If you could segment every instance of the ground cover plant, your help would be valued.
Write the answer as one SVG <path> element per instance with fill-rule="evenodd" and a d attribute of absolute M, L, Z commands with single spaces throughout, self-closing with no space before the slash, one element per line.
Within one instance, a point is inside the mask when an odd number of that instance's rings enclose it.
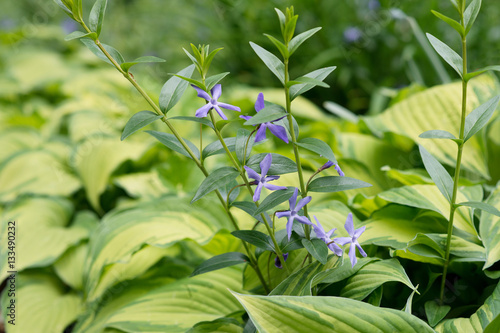
<path fill-rule="evenodd" d="M 500 328 L 499 246 L 500 202 L 498 162 L 500 149 L 499 86 L 493 72 L 500 70 L 499 65 L 468 71 L 467 37 L 480 13 L 481 1 L 451 1 L 457 13 L 433 13 L 458 33 L 462 46 L 462 56 L 431 34 L 426 36 L 437 54 L 454 69 L 462 80 L 425 89 L 402 89 L 385 111 L 373 116 L 357 116 L 343 109 L 341 119 L 323 114 L 300 95 L 312 89 L 329 88 L 324 81 L 337 70 L 333 65 L 290 76 L 302 69 L 294 60 L 294 53 L 315 38 L 321 27 L 296 31 L 301 18 L 292 7 L 275 9 L 280 36 L 265 35 L 268 44 L 248 42 L 257 59 L 272 73 L 282 89 L 229 88 L 224 83 L 230 72 L 214 73 L 210 64 L 225 50 L 192 44 L 183 52 L 192 64 L 175 72 L 155 94 L 145 89 L 131 71 L 148 62 L 168 67 L 169 62 L 150 55 L 127 62 L 118 50 L 100 41 L 108 1 L 97 0 L 86 19 L 83 1 L 55 0 L 65 13 L 81 27 L 64 38 L 70 43 L 80 42 L 108 66 L 102 67 L 85 55 L 68 64 L 53 52 L 40 53 L 44 75 L 29 79 L 24 74 L 32 49 L 2 55 L 9 67 L 9 76 L 1 79 L 2 124 L 0 166 L 2 233 L 1 280 L 8 278 L 7 257 L 18 250 L 16 300 L 19 305 L 16 325 L 9 325 L 8 286 L 1 295 L 2 312 L 7 332 L 308 332 L 313 331 L 358 332 L 497 332 Z M 18 240 L 9 242 L 6 221 L 18 220 Z M 20 112 L 15 107 L 29 99 L 34 109 Z M 53 65 L 65 68 L 57 78 L 51 71 Z"/>

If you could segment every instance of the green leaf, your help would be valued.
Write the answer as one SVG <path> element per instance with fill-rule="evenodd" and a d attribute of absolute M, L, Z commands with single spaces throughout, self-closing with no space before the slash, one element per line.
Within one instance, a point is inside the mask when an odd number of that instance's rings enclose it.
<path fill-rule="evenodd" d="M 81 38 L 80 41 L 93 53 L 99 58 L 112 65 L 114 65 L 113 64 L 100 49 L 91 38 Z M 123 62 L 124 64 L 124 59 L 120 52 L 118 51 L 114 48 L 108 45 L 101 43 L 103 47 L 120 66 Z"/>
<path fill-rule="evenodd" d="M 495 71 L 500 72 L 500 65 L 497 65 L 493 66 L 488 66 L 473 72 L 469 73 L 464 76 L 465 81 L 468 81 L 473 78 L 488 71 Z"/>
<path fill-rule="evenodd" d="M 200 322 L 184 333 L 209 333 L 213 332 L 224 333 L 243 333 L 243 329 L 237 319 L 232 318 L 221 318 L 211 321 L 206 321 Z"/>
<path fill-rule="evenodd" d="M 320 283 L 329 284 L 335 283 L 346 279 L 358 272 L 360 269 L 369 263 L 381 259 L 375 258 L 365 257 L 367 258 L 359 258 L 357 263 L 353 268 L 349 260 L 344 260 L 340 266 L 329 269 L 323 272 L 317 274 L 314 278 L 312 285 L 314 286 L 320 284 Z"/>
<path fill-rule="evenodd" d="M 468 141 L 470 138 L 486 125 L 492 116 L 497 107 L 500 100 L 500 95 L 489 100 L 485 103 L 480 106 L 467 115 L 465 122 L 464 137 L 464 142 Z"/>
<path fill-rule="evenodd" d="M 107 5 L 107 0 L 97 0 L 91 10 L 89 18 L 89 26 L 90 30 L 96 33 L 97 37 L 100 35 L 102 27 L 105 12 Z"/>
<path fill-rule="evenodd" d="M 306 31 L 294 37 L 290 42 L 288 46 L 289 57 L 290 56 L 295 52 L 302 43 L 308 39 L 318 31 L 321 30 L 321 27 L 317 27 Z"/>
<path fill-rule="evenodd" d="M 36 275 L 32 274 L 26 275 L 21 275 L 16 276 L 16 283 L 15 298 L 9 297 L 6 288 L 2 295 L 1 300 L 2 314 L 3 319 L 5 326 L 9 333 L 42 332 L 63 332 L 65 328 L 77 319 L 83 308 L 81 297 L 72 291 L 67 292 L 67 288 L 54 277 L 40 274 Z M 12 318 L 7 315 L 7 308 L 10 304 L 10 299 L 15 299 L 15 325 L 8 324 Z"/>
<path fill-rule="evenodd" d="M 224 48 L 218 48 L 209 53 L 207 57 L 204 59 L 203 66 L 203 76 L 204 78 L 208 71 L 212 61 L 216 54 Z M 208 45 L 207 47 L 207 53 L 208 51 Z M 209 90 L 208 88 L 207 90 Z"/>
<path fill-rule="evenodd" d="M 255 137 L 253 135 L 250 139 L 249 136 L 252 134 L 248 130 L 241 128 L 237 130 L 237 135 L 235 143 L 235 149 L 238 160 L 243 164 L 246 164 L 247 160 L 251 153 L 253 145 L 255 141 Z M 246 146 L 246 155 L 244 158 L 245 150 Z"/>
<path fill-rule="evenodd" d="M 268 51 L 256 44 L 250 41 L 250 45 L 259 57 L 265 64 L 278 78 L 283 85 L 285 84 L 285 72 L 284 74 L 285 69 L 284 65 L 278 58 Z"/>
<path fill-rule="evenodd" d="M 175 117 L 171 117 L 167 119 L 172 120 L 185 120 L 187 121 L 199 123 L 214 129 L 213 123 L 210 121 L 204 118 L 193 117 L 187 116 L 177 116 Z"/>
<path fill-rule="evenodd" d="M 373 186 L 370 184 L 357 179 L 347 177 L 335 176 L 327 176 L 314 179 L 307 188 L 307 191 L 316 192 L 334 192 L 345 191 L 353 189 L 363 188 Z"/>
<path fill-rule="evenodd" d="M 145 131 L 154 137 L 164 145 L 169 148 L 187 157 L 192 158 L 176 137 L 172 134 L 155 131 Z M 187 139 L 183 138 L 184 141 L 194 154 L 196 158 L 200 158 L 199 150 L 196 146 Z"/>
<path fill-rule="evenodd" d="M 436 301 L 432 300 L 433 301 L 427 301 L 425 304 L 425 311 L 429 324 L 433 327 L 435 326 L 447 315 L 451 308 L 449 305 L 439 305 Z"/>
<path fill-rule="evenodd" d="M 231 73 L 229 72 L 226 72 L 218 74 L 206 78 L 205 83 L 207 90 L 210 90 L 225 77 L 229 74 Z"/>
<path fill-rule="evenodd" d="M 285 45 L 274 37 L 270 35 L 266 34 L 264 34 L 277 48 L 283 57 L 283 58 L 287 58 L 289 57 L 289 53 L 288 50 Z"/>
<path fill-rule="evenodd" d="M 423 146 L 419 145 L 419 150 L 425 167 L 430 176 L 440 191 L 446 199 L 450 202 L 452 201 L 453 187 L 453 179 L 446 170 Z"/>
<path fill-rule="evenodd" d="M 312 296 L 311 289 L 311 284 L 314 278 L 323 268 L 322 264 L 318 261 L 315 262 L 304 267 L 299 270 L 291 275 L 283 281 L 276 287 L 275 287 L 268 296 L 277 295 L 304 296 Z"/>
<path fill-rule="evenodd" d="M 475 209 L 479 209 L 481 210 L 497 216 L 500 217 L 500 211 L 494 207 L 486 203 L 482 202 L 469 201 L 467 202 L 462 202 L 457 204 L 460 206 L 466 206 L 471 207 Z"/>
<path fill-rule="evenodd" d="M 290 173 L 297 172 L 297 166 L 295 162 L 287 157 L 275 153 L 271 153 L 272 155 L 272 162 L 267 175 L 278 175 Z M 260 162 L 269 154 L 265 153 L 257 154 L 252 156 L 248 159 L 247 166 L 248 166 L 255 171 L 259 173 L 261 172 L 260 167 Z"/>
<path fill-rule="evenodd" d="M 366 297 L 378 287 L 387 282 L 400 282 L 408 286 L 410 289 L 415 290 L 415 288 L 409 279 L 404 269 L 397 259 L 389 259 L 370 263 L 363 267 L 354 275 L 348 279 L 346 285 L 340 292 L 340 296 L 360 300 L 364 299 Z"/>
<path fill-rule="evenodd" d="M 258 220 L 259 222 L 264 223 L 264 222 L 260 214 L 259 215 L 255 215 L 255 211 L 257 207 L 254 202 L 244 201 L 240 201 L 236 202 L 233 202 L 231 206 L 236 207 L 242 210 L 248 214 L 249 215 Z M 266 216 L 267 221 L 271 223 L 272 225 L 272 221 L 270 217 L 267 213 L 263 214 Z"/>
<path fill-rule="evenodd" d="M 286 17 L 282 11 L 277 8 L 275 8 L 275 10 L 278 16 L 280 22 L 280 26 L 282 34 L 284 34 L 284 32 L 286 21 Z"/>
<path fill-rule="evenodd" d="M 427 32 L 427 37 L 432 46 L 436 51 L 462 78 L 463 74 L 463 61 L 461 57 L 457 53 L 444 43 L 432 35 Z"/>
<path fill-rule="evenodd" d="M 129 136 L 137 131 L 159 119 L 163 117 L 163 115 L 158 115 L 151 111 L 140 111 L 132 116 L 127 123 L 122 133 L 121 139 L 122 141 Z"/>
<path fill-rule="evenodd" d="M 458 140 L 454 135 L 447 131 L 441 130 L 431 130 L 423 133 L 419 135 L 420 138 L 433 139 L 445 139 Z"/>
<path fill-rule="evenodd" d="M 201 82 L 197 80 L 193 79 L 189 77 L 184 76 L 177 74 L 173 74 L 173 75 L 186 81 L 196 86 L 205 91 L 207 91 L 206 86 Z"/>
<path fill-rule="evenodd" d="M 483 270 L 488 268 L 500 260 L 500 218 L 491 214 L 482 214 L 480 219 L 479 230 L 479 234 L 486 250 L 486 262 L 483 268 Z M 486 201 L 487 204 L 498 209 L 500 208 L 500 188 L 498 185 L 497 187 Z"/>
<path fill-rule="evenodd" d="M 189 83 L 186 81 L 176 76 L 172 76 L 163 86 L 160 93 L 159 100 L 159 104 L 160 108 L 165 114 L 175 106 L 178 102 L 184 93 Z M 178 75 L 186 77 L 190 77 L 193 73 L 195 66 L 191 65 L 176 73 Z"/>
<path fill-rule="evenodd" d="M 191 277 L 213 271 L 232 266 L 243 263 L 250 262 L 247 256 L 239 252 L 229 252 L 211 258 L 207 260 L 200 265 L 195 269 L 191 275 Z"/>
<path fill-rule="evenodd" d="M 54 0 L 55 3 L 61 8 L 72 18 L 73 18 L 73 15 L 71 11 L 62 0 Z"/>
<path fill-rule="evenodd" d="M 294 34 L 298 17 L 298 15 L 295 15 L 290 18 L 285 26 L 284 39 L 285 41 L 289 41 L 290 42 Z"/>
<path fill-rule="evenodd" d="M 93 39 L 97 38 L 96 34 L 93 32 L 88 33 L 84 33 L 80 31 L 74 31 L 66 36 L 64 39 L 66 41 L 75 40 L 73 39 L 78 39 L 86 37 Z"/>
<path fill-rule="evenodd" d="M 320 86 L 325 88 L 329 88 L 330 86 L 327 84 L 321 81 L 311 78 L 304 76 L 298 78 L 288 82 L 286 86 L 289 87 L 299 84 L 307 83 L 309 84 L 313 84 L 313 88 L 315 86 Z"/>
<path fill-rule="evenodd" d="M 65 284 L 69 286 L 74 290 L 83 291 L 83 272 L 85 268 L 83 264 L 87 258 L 88 248 L 88 244 L 85 242 L 71 248 L 66 251 L 54 264 L 54 269 L 57 274 Z M 97 225 L 98 221 L 96 218 L 95 224 Z"/>
<path fill-rule="evenodd" d="M 204 159 L 210 156 L 220 154 L 225 154 L 225 150 L 220 141 L 214 141 L 208 145 L 204 148 L 202 153 L 203 159 Z M 229 150 L 229 151 L 233 152 L 235 149 L 236 138 L 232 137 L 230 138 L 224 138 L 224 141 Z"/>
<path fill-rule="evenodd" d="M 276 251 L 273 243 L 271 237 L 261 232 L 254 230 L 238 230 L 231 233 L 231 234 L 238 238 L 243 240 L 259 248 L 261 248 L 267 251 Z"/>
<path fill-rule="evenodd" d="M 200 199 L 209 193 L 219 188 L 224 186 L 234 180 L 239 174 L 237 170 L 232 167 L 223 167 L 216 170 L 206 177 L 201 184 L 191 202 L 192 203 Z"/>
<path fill-rule="evenodd" d="M 332 162 L 337 165 L 338 163 L 330 146 L 322 140 L 314 138 L 304 138 L 296 144 L 301 147 L 309 150 L 314 152 Z"/>
<path fill-rule="evenodd" d="M 336 65 L 331 67 L 328 67 L 319 69 L 311 72 L 302 77 L 307 77 L 318 81 L 322 81 L 332 72 L 336 69 Z M 290 87 L 290 97 L 292 101 L 298 96 L 308 91 L 317 85 L 314 83 L 305 83 L 303 84 L 298 84 Z"/>
<path fill-rule="evenodd" d="M 466 34 L 465 33 L 464 29 L 460 23 L 436 11 L 432 10 L 430 11 L 437 17 L 448 24 L 460 34 L 460 36 L 464 36 Z"/>
<path fill-rule="evenodd" d="M 420 333 L 433 331 L 426 323 L 414 316 L 398 310 L 377 307 L 363 302 L 340 297 L 290 296 L 260 296 L 244 295 L 233 292 L 234 296 L 241 302 L 259 332 L 266 333 L 276 332 L 276 328 L 283 332 L 295 333 L 304 332 L 332 332 L 341 333 L 364 332 L 391 332 Z"/>
<path fill-rule="evenodd" d="M 477 17 L 481 7 L 481 0 L 472 0 L 472 1 L 465 11 L 464 13 L 465 35 L 467 35 L 471 29 Z"/>
<path fill-rule="evenodd" d="M 278 120 L 278 119 L 286 116 L 287 114 L 286 110 L 282 106 L 275 104 L 266 102 L 264 108 L 257 113 L 250 119 L 243 124 L 248 126 L 253 125 L 258 125 L 262 123 L 270 122 Z"/>
<path fill-rule="evenodd" d="M 262 202 L 258 208 L 254 213 L 254 217 L 273 208 L 291 198 L 294 192 L 295 188 L 289 186 L 287 190 L 278 190 L 273 192 L 266 197 Z"/>
<path fill-rule="evenodd" d="M 121 64 L 120 67 L 126 72 L 128 72 L 131 67 L 137 64 L 142 63 L 156 63 L 165 62 L 166 60 L 153 56 L 145 56 L 137 58 L 131 62 L 126 62 Z"/>
<path fill-rule="evenodd" d="M 307 251 L 317 260 L 322 264 L 325 265 L 327 261 L 328 252 L 328 248 L 325 242 L 319 239 L 315 239 L 309 240 L 305 238 L 303 239 L 302 240 L 302 244 Z"/>

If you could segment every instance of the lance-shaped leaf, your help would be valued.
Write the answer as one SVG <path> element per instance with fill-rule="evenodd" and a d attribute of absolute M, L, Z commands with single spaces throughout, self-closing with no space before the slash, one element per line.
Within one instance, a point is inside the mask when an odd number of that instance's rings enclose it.
<path fill-rule="evenodd" d="M 441 130 L 429 130 L 419 135 L 420 138 L 435 139 L 445 139 L 458 140 L 454 135 L 447 131 Z"/>
<path fill-rule="evenodd" d="M 244 125 L 258 125 L 262 123 L 270 122 L 286 116 L 287 114 L 286 110 L 282 106 L 272 103 L 266 102 L 264 108 L 257 113 L 250 119 L 245 122 Z"/>
<path fill-rule="evenodd" d="M 249 258 L 243 254 L 239 252 L 229 252 L 210 258 L 204 262 L 194 270 L 191 276 L 195 276 L 212 271 L 239 264 L 249 262 Z"/>
<path fill-rule="evenodd" d="M 482 128 L 487 124 L 494 112 L 500 100 L 500 95 L 492 98 L 474 110 L 467 116 L 465 121 L 464 136 L 464 143 L 468 140 Z"/>
<path fill-rule="evenodd" d="M 420 153 L 425 167 L 430 176 L 440 191 L 447 200 L 451 202 L 452 198 L 453 188 L 453 179 L 446 170 L 423 146 L 419 145 Z"/>
<path fill-rule="evenodd" d="M 344 191 L 361 188 L 371 187 L 372 185 L 363 181 L 356 179 L 348 177 L 334 176 L 328 176 L 315 179 L 311 182 L 307 188 L 308 191 L 315 192 L 335 192 Z"/>
<path fill-rule="evenodd" d="M 259 248 L 269 251 L 275 251 L 274 245 L 270 236 L 256 230 L 239 230 L 231 232 L 231 234 L 238 238 L 251 244 Z"/>
<path fill-rule="evenodd" d="M 338 164 L 334 154 L 330 146 L 322 140 L 314 138 L 305 138 L 296 144 L 299 146 L 314 152 L 334 163 L 334 164 Z"/>
<path fill-rule="evenodd" d="M 377 258 L 363 257 L 365 258 L 360 258 L 353 268 L 349 260 L 345 260 L 337 267 L 332 268 L 318 274 L 314 278 L 312 284 L 313 286 L 317 285 L 321 283 L 330 284 L 338 282 L 346 279 L 358 272 L 361 268 L 374 261 L 381 260 Z"/>
<path fill-rule="evenodd" d="M 207 119 L 206 118 L 202 118 L 186 116 L 177 116 L 175 117 L 171 117 L 167 119 L 172 120 L 185 120 L 187 121 L 199 123 L 214 129 L 213 123 Z"/>
<path fill-rule="evenodd" d="M 424 322 L 418 318 L 402 311 L 386 308 L 377 307 L 360 301 L 338 297 L 294 296 L 260 296 L 244 295 L 232 292 L 233 294 L 243 305 L 259 332 L 266 333 L 276 332 L 276 327 L 282 332 L 332 332 L 341 333 L 364 332 L 382 332 L 431 333 L 434 331 Z"/>
<path fill-rule="evenodd" d="M 289 199 L 293 195 L 295 188 L 290 186 L 287 190 L 281 190 L 275 191 L 268 195 L 254 213 L 254 217 L 273 208 L 284 202 Z"/>
<path fill-rule="evenodd" d="M 336 65 L 331 67 L 328 67 L 319 69 L 311 72 L 303 76 L 319 81 L 322 81 L 332 72 L 336 69 Z M 298 84 L 290 87 L 290 97 L 292 101 L 298 96 L 304 93 L 313 88 L 317 84 L 311 83 L 305 83 L 303 84 Z"/>
<path fill-rule="evenodd" d="M 191 156 L 186 150 L 175 136 L 171 134 L 155 131 L 145 131 L 154 137 L 163 144 L 169 148 L 187 157 L 191 158 Z M 195 157 L 199 158 L 199 151 L 197 147 L 192 143 L 188 140 L 183 138 L 184 141 L 193 153 Z"/>
<path fill-rule="evenodd" d="M 245 164 L 252 150 L 253 145 L 255 141 L 255 136 L 249 137 L 252 133 L 245 129 L 241 128 L 237 130 L 237 135 L 235 143 L 235 150 L 237 157 L 240 162 Z M 246 157 L 244 155 L 246 150 Z M 249 166 L 253 169 L 256 170 L 256 169 Z"/>
<path fill-rule="evenodd" d="M 327 261 L 328 252 L 328 248 L 325 242 L 319 239 L 313 239 L 309 240 L 305 238 L 303 239 L 302 240 L 302 244 L 307 251 L 317 260 L 322 264 L 325 265 Z"/>
<path fill-rule="evenodd" d="M 427 32 L 427 37 L 429 41 L 438 54 L 462 77 L 463 75 L 463 61 L 461 57 L 457 53 L 444 43 L 432 35 Z"/>
<path fill-rule="evenodd" d="M 191 202 L 192 203 L 198 200 L 212 191 L 226 185 L 235 179 L 239 174 L 237 170 L 232 167 L 223 167 L 218 169 L 213 172 L 202 182 L 195 195 Z"/>
<path fill-rule="evenodd" d="M 290 42 L 288 46 L 289 57 L 290 56 L 295 52 L 302 43 L 308 39 L 318 31 L 321 30 L 321 27 L 317 27 L 304 32 L 294 37 Z"/>
<path fill-rule="evenodd" d="M 465 34 L 464 29 L 460 23 L 436 11 L 432 10 L 430 11 L 437 17 L 448 24 L 449 25 L 454 29 L 462 36 Z"/>
<path fill-rule="evenodd" d="M 192 84 L 205 91 L 207 91 L 207 89 L 205 85 L 200 81 L 184 76 L 177 74 L 173 74 L 173 75 L 182 79 Z"/>
<path fill-rule="evenodd" d="M 97 35 L 93 32 L 88 33 L 84 33 L 80 31 L 74 31 L 66 36 L 64 39 L 66 41 L 83 38 L 87 37 L 93 39 L 93 40 L 97 38 Z"/>
<path fill-rule="evenodd" d="M 481 0 L 472 0 L 472 1 L 464 13 L 465 34 L 467 35 L 471 29 L 477 17 L 481 7 Z"/>
<path fill-rule="evenodd" d="M 98 57 L 108 63 L 112 65 L 114 65 L 100 49 L 91 38 L 81 38 L 80 41 L 93 53 Z M 108 45 L 101 43 L 103 47 L 120 66 L 123 62 L 124 64 L 124 59 L 122 55 L 114 48 Z"/>
<path fill-rule="evenodd" d="M 142 128 L 163 117 L 162 115 L 158 115 L 151 111 L 140 111 L 132 116 L 127 123 L 122 133 L 121 139 L 122 141 L 129 136 Z"/>
<path fill-rule="evenodd" d="M 120 65 L 121 68 L 126 72 L 128 72 L 131 67 L 137 64 L 142 63 L 156 63 L 165 62 L 166 60 L 153 56 L 145 56 L 137 58 L 136 59 L 130 62 L 125 62 Z"/>
<path fill-rule="evenodd" d="M 102 27 L 105 12 L 107 4 L 107 0 L 97 0 L 91 10 L 89 18 L 89 26 L 90 30 L 96 33 L 97 37 L 100 35 Z"/>
<path fill-rule="evenodd" d="M 287 83 L 287 87 L 290 87 L 298 84 L 302 84 L 305 83 L 310 84 L 314 86 L 320 86 L 325 88 L 329 88 L 330 86 L 322 81 L 311 78 L 309 77 L 303 76 L 298 78 L 297 78 Z"/>
<path fill-rule="evenodd" d="M 466 74 L 464 77 L 465 80 L 468 81 L 473 78 L 488 71 L 495 71 L 500 72 L 500 67 L 499 65 L 495 65 L 493 66 L 489 66 L 485 67 L 473 72 Z"/>
<path fill-rule="evenodd" d="M 269 175 L 278 175 L 295 172 L 297 171 L 297 166 L 295 162 L 287 157 L 275 153 L 271 153 L 272 155 L 272 162 L 268 172 Z M 248 159 L 247 165 L 252 169 L 259 173 L 261 172 L 260 167 L 260 163 L 267 155 L 266 153 L 257 154 L 252 156 Z"/>
<path fill-rule="evenodd" d="M 223 73 L 217 74 L 206 78 L 205 83 L 207 89 L 205 90 L 210 90 L 225 77 L 229 74 L 231 73 L 229 72 L 225 72 Z"/>
<path fill-rule="evenodd" d="M 220 141 L 215 141 L 207 145 L 203 150 L 202 155 L 204 159 L 210 156 L 220 154 L 224 154 L 225 150 L 223 146 Z M 230 138 L 225 138 L 224 141 L 229 150 L 229 151 L 233 152 L 235 150 L 235 146 L 236 138 L 232 137 Z"/>
<path fill-rule="evenodd" d="M 469 201 L 467 202 L 462 202 L 457 205 L 462 206 L 467 206 L 475 209 L 479 209 L 489 213 L 496 216 L 500 217 L 500 211 L 496 208 L 488 204 L 483 202 Z"/>
<path fill-rule="evenodd" d="M 270 35 L 266 34 L 264 34 L 277 48 L 280 52 L 284 59 L 289 57 L 289 52 L 285 45 L 274 37 Z"/>
<path fill-rule="evenodd" d="M 283 85 L 285 84 L 285 67 L 283 63 L 274 55 L 268 51 L 256 44 L 250 41 L 250 45 L 259 57 L 265 64 L 278 78 Z"/>
<path fill-rule="evenodd" d="M 294 273 L 287 278 L 271 291 L 270 295 L 279 295 L 302 296 L 312 296 L 311 289 L 312 282 L 314 278 L 323 268 L 322 264 L 318 260 Z"/>
<path fill-rule="evenodd" d="M 255 215 L 255 211 L 257 207 L 254 202 L 246 201 L 237 201 L 239 202 L 234 202 L 230 205 L 237 208 L 238 208 L 242 210 L 251 216 L 257 219 L 259 222 L 264 223 L 264 220 L 263 220 L 261 215 Z M 264 215 L 266 219 L 270 226 L 272 226 L 272 220 L 269 215 L 266 212 Z"/>
<path fill-rule="evenodd" d="M 160 92 L 159 101 L 160 108 L 165 114 L 176 105 L 184 93 L 189 83 L 186 81 L 176 76 L 173 76 L 164 84 Z M 177 75 L 187 77 L 191 77 L 195 67 L 194 65 L 190 65 L 177 73 Z"/>

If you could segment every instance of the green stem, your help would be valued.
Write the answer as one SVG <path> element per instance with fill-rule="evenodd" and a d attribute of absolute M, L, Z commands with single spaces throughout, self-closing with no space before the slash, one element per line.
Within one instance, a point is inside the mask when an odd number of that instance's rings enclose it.
<path fill-rule="evenodd" d="M 465 35 L 462 39 L 463 74 L 462 83 L 462 101 L 461 120 L 459 138 L 462 142 L 458 145 L 458 149 L 455 169 L 453 191 L 452 198 L 450 204 L 450 213 L 448 225 L 444 265 L 440 291 L 440 303 L 443 304 L 444 292 L 446 277 L 449 265 L 450 257 L 451 240 L 453 228 L 454 214 L 457 208 L 456 203 L 460 173 L 461 163 L 464 144 L 464 133 L 466 114 L 467 92 L 467 82 L 464 78 L 467 73 L 467 58 L 466 39 Z"/>

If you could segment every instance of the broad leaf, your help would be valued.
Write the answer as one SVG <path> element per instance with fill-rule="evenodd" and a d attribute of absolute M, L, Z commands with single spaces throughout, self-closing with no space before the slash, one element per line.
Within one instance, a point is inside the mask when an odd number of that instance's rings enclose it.
<path fill-rule="evenodd" d="M 486 125 L 492 116 L 500 100 L 500 96 L 496 96 L 480 106 L 474 110 L 467 116 L 465 121 L 464 136 L 464 142 L 468 141 L 469 139 Z"/>
<path fill-rule="evenodd" d="M 271 238 L 267 235 L 261 232 L 254 230 L 238 230 L 231 233 L 231 234 L 240 239 L 259 248 L 269 251 L 275 251 L 274 245 Z"/>
<path fill-rule="evenodd" d="M 312 296 L 311 289 L 311 285 L 314 278 L 323 268 L 322 264 L 318 261 L 315 262 L 304 267 L 291 275 L 270 292 L 269 296 L 276 295 L 305 296 Z"/>
<path fill-rule="evenodd" d="M 343 333 L 380 331 L 381 332 L 389 332 L 393 331 L 411 333 L 434 332 L 425 322 L 416 317 L 398 310 L 377 307 L 360 301 L 338 297 L 290 296 L 255 296 L 238 294 L 233 292 L 233 294 L 243 305 L 259 332 L 266 333 L 275 332 L 277 327 L 281 331 L 290 333 L 309 332 L 332 332 Z"/>
<path fill-rule="evenodd" d="M 302 240 L 302 244 L 306 250 L 310 253 L 312 257 L 319 261 L 321 264 L 325 265 L 327 261 L 328 251 L 329 250 L 325 242 L 319 239 L 313 239 L 309 240 L 305 238 L 303 239 Z"/>
<path fill-rule="evenodd" d="M 338 163 L 330 146 L 322 140 L 314 138 L 305 138 L 296 144 L 299 146 L 306 149 L 310 150 L 327 159 L 335 164 L 339 164 Z"/>
<path fill-rule="evenodd" d="M 195 269 L 190 277 L 202 274 L 228 267 L 243 263 L 250 262 L 247 256 L 239 252 L 229 252 L 211 258 L 207 260 L 200 265 Z"/>
<path fill-rule="evenodd" d="M 479 233 L 486 250 L 486 262 L 483 269 L 487 269 L 500 260 L 500 218 L 491 214 L 486 214 L 482 213 L 479 226 Z M 498 209 L 500 208 L 500 187 L 497 187 L 486 202 L 489 205 Z"/>
<path fill-rule="evenodd" d="M 185 149 L 176 137 L 172 134 L 162 132 L 154 131 L 145 131 L 154 137 L 161 143 L 167 147 L 187 157 L 191 158 L 191 155 Z M 184 141 L 193 153 L 196 158 L 200 157 L 198 148 L 192 143 L 188 140 L 183 138 Z"/>
<path fill-rule="evenodd" d="M 128 72 L 131 67 L 137 64 L 142 63 L 156 63 L 165 62 L 166 60 L 153 56 L 144 56 L 136 59 L 130 62 L 125 62 L 120 65 L 121 68 L 126 72 Z"/>
<path fill-rule="evenodd" d="M 274 55 L 265 49 L 254 43 L 250 42 L 251 47 L 265 64 L 278 78 L 283 85 L 285 84 L 285 72 L 284 74 L 285 69 L 284 64 Z"/>
<path fill-rule="evenodd" d="M 122 141 L 129 136 L 139 130 L 157 120 L 163 117 L 163 115 L 158 115 L 151 111 L 140 111 L 132 116 L 127 123 L 122 133 L 121 139 Z"/>
<path fill-rule="evenodd" d="M 328 75 L 336 69 L 336 65 L 331 67 L 328 67 L 319 69 L 311 72 L 303 76 L 308 77 L 319 81 L 323 81 Z M 304 93 L 313 88 L 317 84 L 311 83 L 303 83 L 305 84 L 300 84 L 290 87 L 290 97 L 292 101 L 298 96 Z"/>
<path fill-rule="evenodd" d="M 192 203 L 200 199 L 209 193 L 233 181 L 239 174 L 237 170 L 232 167 L 222 167 L 209 174 L 201 184 L 191 202 Z"/>
<path fill-rule="evenodd" d="M 286 110 L 281 106 L 276 104 L 270 103 L 265 103 L 265 107 L 256 114 L 250 119 L 243 124 L 248 126 L 253 125 L 258 125 L 262 123 L 270 122 L 275 121 L 286 116 L 287 114 Z"/>
<path fill-rule="evenodd" d="M 453 180 L 446 169 L 422 146 L 419 146 L 420 153 L 425 167 L 430 176 L 440 191 L 446 199 L 450 202 L 452 201 L 453 191 Z"/>
<path fill-rule="evenodd" d="M 291 187 L 285 190 L 278 190 L 273 192 L 266 197 L 262 202 L 258 208 L 254 213 L 254 217 L 255 216 L 272 209 L 282 203 L 291 198 L 294 192 L 295 188 Z"/>
<path fill-rule="evenodd" d="M 427 32 L 427 37 L 432 46 L 436 51 L 462 78 L 463 74 L 463 61 L 461 57 L 457 53 L 444 43 L 432 35 Z"/>
<path fill-rule="evenodd" d="M 346 279 L 358 272 L 361 268 L 370 263 L 381 259 L 375 258 L 365 257 L 367 258 L 360 258 L 353 268 L 349 260 L 344 260 L 340 265 L 319 273 L 315 276 L 312 285 L 314 286 L 320 284 L 320 283 L 329 284 L 335 283 Z"/>
<path fill-rule="evenodd" d="M 97 0 L 91 10 L 89 17 L 89 26 L 90 30 L 96 33 L 98 38 L 100 34 L 102 27 L 105 12 L 107 5 L 107 0 Z"/>
<path fill-rule="evenodd" d="M 294 37 L 289 43 L 288 48 L 289 56 L 290 56 L 297 50 L 299 46 L 313 35 L 318 31 L 321 30 L 321 27 L 317 27 L 306 31 Z"/>
<path fill-rule="evenodd" d="M 290 173 L 297 172 L 297 166 L 295 162 L 287 157 L 275 153 L 271 153 L 272 157 L 271 165 L 268 171 L 268 175 L 278 175 Z M 267 153 L 262 153 L 260 154 L 256 154 L 250 157 L 247 162 L 247 166 L 259 173 L 261 172 L 260 167 L 260 163 L 267 155 Z"/>
<path fill-rule="evenodd" d="M 363 188 L 372 186 L 372 185 L 357 179 L 347 177 L 335 176 L 326 176 L 324 177 L 316 178 L 311 182 L 307 188 L 307 191 L 316 192 L 334 192 L 345 191 L 353 189 Z"/>
<path fill-rule="evenodd" d="M 81 38 L 80 41 L 93 53 L 98 57 L 108 63 L 112 65 L 114 65 L 101 50 L 95 43 L 91 38 Z M 122 55 L 114 48 L 108 45 L 101 43 L 103 47 L 118 64 L 119 66 L 120 64 L 124 63 L 124 59 Z"/>
<path fill-rule="evenodd" d="M 159 100 L 159 104 L 160 108 L 165 114 L 175 106 L 178 102 L 184 93 L 189 84 L 187 81 L 180 78 L 176 76 L 172 76 L 163 86 L 160 93 Z M 190 65 L 177 73 L 178 75 L 186 77 L 191 77 L 195 67 L 194 65 Z"/>
<path fill-rule="evenodd" d="M 223 317 L 225 318 L 221 318 L 211 321 L 203 321 L 196 324 L 191 328 L 184 333 L 206 333 L 210 332 L 227 333 L 243 333 L 243 328 L 240 323 L 236 319 L 232 318 L 227 318 Z"/>
<path fill-rule="evenodd" d="M 433 327 L 437 325 L 447 314 L 450 310 L 452 308 L 448 305 L 440 305 L 435 301 L 427 301 L 425 304 L 425 312 L 428 319 L 429 324 Z"/>

